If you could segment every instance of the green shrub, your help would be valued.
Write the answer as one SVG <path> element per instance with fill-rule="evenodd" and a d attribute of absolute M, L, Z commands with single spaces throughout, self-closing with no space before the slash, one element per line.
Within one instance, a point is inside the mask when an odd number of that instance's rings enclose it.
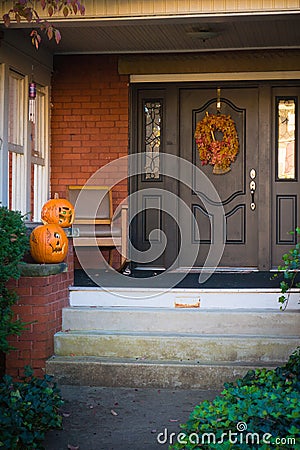
<path fill-rule="evenodd" d="M 19 450 L 43 449 L 42 443 L 45 437 L 45 432 L 51 429 L 60 428 L 62 423 L 62 418 L 59 414 L 59 409 L 63 403 L 58 389 L 50 376 L 46 375 L 42 379 L 34 377 L 30 368 L 26 366 L 25 371 L 25 376 L 23 382 L 13 382 L 11 377 L 5 376 L 0 386 L 0 449 Z"/>
<path fill-rule="evenodd" d="M 196 448 L 209 449 L 237 449 L 241 450 L 258 449 L 266 450 L 273 449 L 300 449 L 300 346 L 291 356 L 287 364 L 274 370 L 260 369 L 248 372 L 245 377 L 234 382 L 225 384 L 223 392 L 212 401 L 204 401 L 193 410 L 187 423 L 181 425 L 183 435 L 178 435 L 170 449 L 192 449 Z"/>
<path fill-rule="evenodd" d="M 13 334 L 20 334 L 24 329 L 25 325 L 20 319 L 13 320 L 12 306 L 17 300 L 17 296 L 15 292 L 7 288 L 7 282 L 12 278 L 17 280 L 20 276 L 20 272 L 19 265 L 29 247 L 29 239 L 26 233 L 26 228 L 23 221 L 23 217 L 20 212 L 8 210 L 6 207 L 0 207 L 0 296 L 0 351 L 7 352 L 10 348 L 7 338 Z"/>
<path fill-rule="evenodd" d="M 282 256 L 283 264 L 277 267 L 281 274 L 275 274 L 273 278 L 275 278 L 280 275 L 283 276 L 283 280 L 280 282 L 281 294 L 278 300 L 281 305 L 279 309 L 283 310 L 287 308 L 291 288 L 296 287 L 300 287 L 300 283 L 296 281 L 298 275 L 300 270 L 300 242 L 297 242 L 294 248 L 293 248 L 287 253 Z M 296 227 L 296 237 L 300 237 L 300 227 Z M 292 230 L 289 234 L 295 234 Z"/>

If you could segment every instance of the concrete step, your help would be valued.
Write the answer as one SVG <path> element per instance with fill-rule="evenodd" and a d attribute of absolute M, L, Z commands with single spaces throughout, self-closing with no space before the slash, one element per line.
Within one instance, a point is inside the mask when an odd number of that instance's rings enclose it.
<path fill-rule="evenodd" d="M 300 310 L 282 312 L 275 310 L 227 310 L 213 309 L 209 310 L 197 309 L 154 308 L 90 307 L 71 307 L 63 309 L 63 320 L 62 329 L 82 331 L 95 330 L 103 331 L 107 330 L 114 331 L 158 332 L 203 334 L 236 335 L 253 335 L 262 336 L 266 335 L 287 336 L 292 335 L 296 336 L 300 334 Z"/>
<path fill-rule="evenodd" d="M 56 381 L 62 384 L 120 387 L 131 387 L 140 388 L 145 387 L 179 389 L 221 389 L 224 383 L 231 381 L 244 376 L 248 370 L 257 368 L 258 364 L 239 364 L 235 363 L 227 364 L 211 361 L 203 364 L 193 361 L 140 361 L 129 359 L 114 359 L 91 357 L 64 357 L 54 356 L 47 361 L 46 372 L 55 377 Z M 279 363 L 274 363 L 263 366 L 267 368 L 275 368 Z"/>
<path fill-rule="evenodd" d="M 231 381 L 244 375 L 249 369 L 261 366 L 275 367 L 285 362 L 299 344 L 299 311 L 290 311 L 238 309 L 191 309 L 127 307 L 71 307 L 63 310 L 63 331 L 56 334 L 54 340 L 55 356 L 47 362 L 46 371 L 57 379 L 61 383 L 133 387 L 155 387 L 208 389 L 221 388 L 225 381 Z"/>
<path fill-rule="evenodd" d="M 133 358 L 137 360 L 194 360 L 202 363 L 210 361 L 237 362 L 262 362 L 285 361 L 287 357 L 299 344 L 299 336 L 280 337 L 272 335 L 268 336 L 212 335 L 173 333 L 97 331 L 69 331 L 57 333 L 55 337 L 55 354 L 59 356 L 68 356 L 74 354 L 78 356 L 89 356 L 119 358 Z"/>

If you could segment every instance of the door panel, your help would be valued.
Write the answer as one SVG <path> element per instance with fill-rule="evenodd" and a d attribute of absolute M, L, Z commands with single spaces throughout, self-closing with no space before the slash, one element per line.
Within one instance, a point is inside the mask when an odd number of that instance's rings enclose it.
<path fill-rule="evenodd" d="M 258 155 L 258 92 L 256 88 L 247 89 L 222 89 L 221 102 L 221 114 L 230 115 L 235 123 L 239 138 L 239 152 L 228 173 L 222 175 L 213 173 L 212 165 L 203 166 L 200 160 L 194 137 L 195 126 L 207 113 L 216 114 L 216 91 L 205 89 L 182 89 L 180 93 L 180 156 L 188 160 L 201 170 L 213 184 L 218 193 L 224 209 L 226 226 L 225 239 L 225 250 L 219 266 L 226 267 L 247 267 L 256 268 L 258 264 L 257 223 L 258 199 L 254 194 L 255 209 L 249 208 L 253 198 L 250 193 L 250 182 L 254 181 L 256 187 L 259 174 L 257 165 Z M 207 209 L 204 203 L 213 204 L 213 200 L 203 195 L 202 188 L 193 183 L 193 191 L 180 184 L 180 195 L 192 210 L 200 231 L 200 237 L 192 234 L 190 246 L 199 246 L 199 251 L 195 266 L 203 266 L 208 253 L 213 232 L 214 220 L 208 217 Z M 251 169 L 255 169 L 255 178 L 251 180 L 250 175 Z M 179 263 L 183 266 L 188 262 L 183 260 Z M 184 220 L 183 216 L 178 220 Z"/>
<path fill-rule="evenodd" d="M 134 257 L 134 251 L 130 258 L 134 265 L 139 268 L 162 269 L 168 268 L 176 260 L 179 235 L 176 218 L 166 212 L 170 209 L 176 211 L 176 206 L 174 198 L 167 195 L 168 191 L 176 195 L 177 189 L 177 179 L 165 176 L 162 153 L 176 154 L 178 145 L 177 140 L 177 122 L 178 116 L 177 112 L 178 104 L 176 89 L 169 86 L 158 89 L 137 89 L 133 91 L 132 101 L 136 106 L 134 111 L 133 126 L 134 135 L 132 153 L 143 155 L 138 174 L 130 182 L 130 192 L 135 195 L 130 199 L 131 231 L 131 241 L 135 249 L 145 255 L 138 263 Z M 146 256 L 152 248 L 155 255 L 152 260 Z"/>

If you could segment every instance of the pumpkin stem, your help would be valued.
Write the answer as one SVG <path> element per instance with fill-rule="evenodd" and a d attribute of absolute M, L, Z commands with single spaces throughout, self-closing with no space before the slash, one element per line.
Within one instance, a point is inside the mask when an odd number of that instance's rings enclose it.
<path fill-rule="evenodd" d="M 57 193 L 54 194 L 54 199 L 59 199 L 59 194 Z"/>

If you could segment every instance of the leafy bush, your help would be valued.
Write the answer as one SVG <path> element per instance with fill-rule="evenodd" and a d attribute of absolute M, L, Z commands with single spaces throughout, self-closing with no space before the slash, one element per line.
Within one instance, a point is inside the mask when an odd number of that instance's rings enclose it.
<path fill-rule="evenodd" d="M 43 449 L 42 443 L 45 437 L 45 432 L 51 429 L 60 428 L 62 424 L 62 418 L 59 414 L 59 409 L 63 403 L 58 389 L 50 376 L 46 375 L 41 379 L 34 377 L 30 368 L 26 366 L 25 371 L 25 376 L 23 382 L 13 382 L 11 377 L 5 376 L 0 386 L 0 449 L 19 450 Z"/>
<path fill-rule="evenodd" d="M 19 265 L 29 247 L 29 239 L 26 233 L 26 228 L 23 221 L 23 217 L 20 212 L 8 210 L 6 207 L 0 207 L 0 295 L 0 351 L 6 352 L 11 348 L 8 343 L 7 338 L 13 334 L 20 334 L 23 329 L 25 324 L 20 320 L 13 321 L 12 305 L 16 302 L 17 296 L 15 292 L 7 288 L 7 283 L 10 278 L 19 279 L 20 273 Z"/>
<path fill-rule="evenodd" d="M 234 382 L 225 384 L 223 392 L 212 401 L 206 401 L 195 407 L 187 423 L 181 426 L 183 435 L 178 434 L 176 442 L 170 449 L 192 449 L 196 448 L 209 449 L 237 449 L 241 450 L 258 449 L 266 450 L 271 449 L 300 449 L 300 346 L 291 356 L 287 364 L 274 370 L 260 369 L 248 371 L 245 377 Z"/>
<path fill-rule="evenodd" d="M 300 241 L 290 251 L 282 256 L 283 265 L 278 266 L 278 270 L 281 271 L 284 279 L 280 282 L 281 294 L 278 300 L 281 305 L 280 309 L 284 310 L 287 306 L 289 298 L 290 293 L 290 289 L 294 287 L 300 287 L 300 283 L 296 282 L 296 278 L 300 270 Z M 300 236 L 300 227 L 296 227 L 296 233 L 299 238 Z M 293 231 L 289 234 L 295 234 Z M 277 273 L 274 278 L 278 276 Z"/>

